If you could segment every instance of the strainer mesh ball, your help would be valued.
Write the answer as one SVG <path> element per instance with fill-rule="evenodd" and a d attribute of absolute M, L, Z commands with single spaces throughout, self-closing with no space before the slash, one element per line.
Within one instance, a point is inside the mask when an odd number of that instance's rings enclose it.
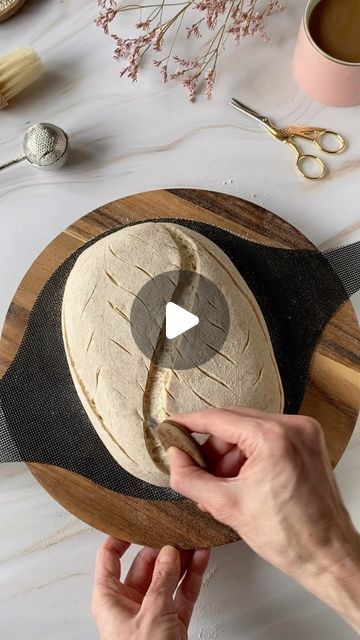
<path fill-rule="evenodd" d="M 48 166 L 53 164 L 60 160 L 64 155 L 66 151 L 68 142 L 66 134 L 60 127 L 47 123 L 38 123 L 29 128 L 25 135 L 23 146 L 27 158 L 30 163 L 39 166 Z"/>

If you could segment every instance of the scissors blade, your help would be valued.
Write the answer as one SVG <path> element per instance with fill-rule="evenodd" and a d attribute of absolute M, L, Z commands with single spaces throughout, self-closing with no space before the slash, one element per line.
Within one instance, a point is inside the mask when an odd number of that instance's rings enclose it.
<path fill-rule="evenodd" d="M 232 98 L 229 102 L 230 105 L 259 122 L 259 123 L 265 127 L 274 135 L 274 127 L 270 120 L 266 117 L 253 110 L 242 103 L 235 98 Z"/>

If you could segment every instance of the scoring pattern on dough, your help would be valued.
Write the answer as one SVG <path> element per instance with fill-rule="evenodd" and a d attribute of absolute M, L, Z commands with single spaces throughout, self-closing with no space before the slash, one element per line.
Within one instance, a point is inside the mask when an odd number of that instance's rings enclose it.
<path fill-rule="evenodd" d="M 82 253 L 76 262 L 66 285 L 63 303 L 63 335 L 69 366 L 76 389 L 94 427 L 113 457 L 130 473 L 159 486 L 167 486 L 169 482 L 165 453 L 152 428 L 176 413 L 218 406 L 243 405 L 276 412 L 283 410 L 283 391 L 269 335 L 263 317 L 254 297 L 243 279 L 227 256 L 213 243 L 194 231 L 170 223 L 143 223 L 132 227 L 124 228 L 100 240 Z M 229 332 L 221 350 L 217 350 L 213 358 L 201 366 L 194 362 L 194 368 L 183 370 L 161 367 L 145 357 L 134 342 L 131 330 L 131 307 L 142 287 L 153 277 L 176 270 L 196 271 L 212 281 L 223 293 L 228 303 L 230 314 Z M 175 303 L 181 293 L 181 301 L 187 300 L 191 309 L 191 297 L 199 295 L 196 289 L 179 291 L 176 279 L 169 283 Z M 216 299 L 205 300 L 208 309 L 207 318 L 214 332 L 224 330 L 212 317 L 211 309 L 216 309 Z M 150 346 L 153 351 L 163 347 L 160 339 L 161 325 L 157 338 Z M 181 350 L 181 341 L 174 341 L 169 349 Z M 145 335 L 144 326 L 135 329 Z"/>

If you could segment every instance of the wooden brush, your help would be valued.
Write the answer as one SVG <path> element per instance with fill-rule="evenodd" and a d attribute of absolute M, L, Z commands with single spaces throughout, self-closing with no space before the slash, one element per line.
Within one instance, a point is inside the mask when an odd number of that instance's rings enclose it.
<path fill-rule="evenodd" d="M 37 53 L 30 47 L 20 48 L 0 58 L 0 110 L 8 105 L 9 101 L 40 77 L 42 70 L 42 63 Z"/>

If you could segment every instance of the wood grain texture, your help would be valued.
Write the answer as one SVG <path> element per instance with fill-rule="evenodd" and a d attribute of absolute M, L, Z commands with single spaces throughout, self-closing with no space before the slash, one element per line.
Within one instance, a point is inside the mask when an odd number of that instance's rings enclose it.
<path fill-rule="evenodd" d="M 40 255 L 22 281 L 15 295 L 7 316 L 0 345 L 0 375 L 4 375 L 15 355 L 21 341 L 30 312 L 37 297 L 48 278 L 70 253 L 95 236 L 107 230 L 132 221 L 161 217 L 189 218 L 215 225 L 236 233 L 250 240 L 271 246 L 293 249 L 298 248 L 317 250 L 302 234 L 280 218 L 256 205 L 228 195 L 211 192 L 183 189 L 179 190 L 149 192 L 125 198 L 103 206 L 76 222 L 57 237 Z M 67 509 L 89 524 L 114 536 L 155 547 L 170 543 L 181 548 L 191 548 L 221 545 L 238 539 L 235 533 L 202 512 L 188 499 L 177 503 L 146 501 L 127 497 L 105 489 L 80 476 L 59 468 L 41 464 L 28 464 L 30 470 L 46 490 Z M 301 411 L 319 419 L 323 427 L 333 466 L 338 462 L 349 440 L 355 425 L 359 409 L 360 395 L 360 331 L 352 305 L 348 300 L 338 311 L 328 324 L 318 344 L 312 360 L 310 381 L 307 387 Z"/>

